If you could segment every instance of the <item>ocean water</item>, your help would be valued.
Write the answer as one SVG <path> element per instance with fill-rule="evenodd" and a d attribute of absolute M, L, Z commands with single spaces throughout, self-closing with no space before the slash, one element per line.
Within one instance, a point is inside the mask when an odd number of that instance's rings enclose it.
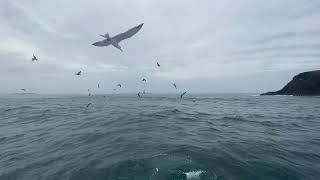
<path fill-rule="evenodd" d="M 188 94 L 182 101 L 175 95 L 148 95 L 140 99 L 133 95 L 117 95 L 95 96 L 47 95 L 13 95 L 0 97 L 0 180 L 153 180 L 261 180 L 315 180 L 320 179 L 320 97 L 263 96 L 252 96 L 248 94 L 230 94 L 192 95 Z M 89 102 L 93 104 L 86 108 Z"/>

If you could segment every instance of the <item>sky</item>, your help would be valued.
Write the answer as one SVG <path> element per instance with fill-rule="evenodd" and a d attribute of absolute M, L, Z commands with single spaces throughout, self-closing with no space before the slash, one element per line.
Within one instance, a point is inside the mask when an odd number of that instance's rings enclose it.
<path fill-rule="evenodd" d="M 116 89 L 118 93 L 134 93 L 144 90 L 153 93 L 175 93 L 185 91 L 192 93 L 259 93 L 280 89 L 297 74 L 301 72 L 320 69 L 320 0 L 271 0 L 267 1 L 257 0 L 202 0 L 198 1 L 174 0 L 90 0 L 67 1 L 63 0 L 48 1 L 36 0 L 0 0 L 0 93 L 18 93 L 22 87 L 29 92 L 48 94 L 59 94 L 86 93 L 89 88 L 96 93 L 112 93 L 118 82 L 124 86 L 120 89 Z M 133 37 L 120 43 L 123 52 L 113 47 L 96 47 L 91 44 L 102 39 L 99 34 L 109 33 L 111 37 L 131 28 L 144 22 L 142 29 Z M 33 53 L 39 58 L 38 62 L 31 62 Z M 80 69 L 84 73 L 80 76 L 74 76 Z M 171 85 L 176 82 L 178 91 Z M 147 78 L 147 83 L 141 82 L 142 78 Z M 160 68 L 156 67 L 156 62 L 161 64 Z M 100 90 L 96 87 L 100 82 Z"/>

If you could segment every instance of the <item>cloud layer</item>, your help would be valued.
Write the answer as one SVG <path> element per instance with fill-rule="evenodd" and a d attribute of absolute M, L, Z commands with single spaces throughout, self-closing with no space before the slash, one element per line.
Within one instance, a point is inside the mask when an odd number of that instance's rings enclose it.
<path fill-rule="evenodd" d="M 318 51 L 320 44 L 320 2 L 313 0 L 271 0 L 266 2 L 251 0 L 240 0 L 236 2 L 231 0 L 204 0 L 200 1 L 164 0 L 139 0 L 135 1 L 111 0 L 107 1 L 97 0 L 88 1 L 80 0 L 76 3 L 62 0 L 52 1 L 22 0 L 13 1 L 3 0 L 0 4 L 0 62 L 0 82 L 1 88 L 0 93 L 13 93 L 22 88 L 26 88 L 33 92 L 44 93 L 86 93 L 86 89 L 95 87 L 98 82 L 102 87 L 98 93 L 110 93 L 118 82 L 126 85 L 122 92 L 136 92 L 143 88 L 140 83 L 142 77 L 146 77 L 149 83 L 147 87 L 149 91 L 160 93 L 176 92 L 170 83 L 176 82 L 184 89 L 194 93 L 209 92 L 259 92 L 279 88 L 295 74 L 302 71 L 318 69 L 320 64 Z M 111 37 L 141 23 L 145 23 L 141 31 L 132 38 L 121 43 L 124 53 L 112 47 L 103 48 L 93 47 L 92 43 L 101 39 L 98 34 L 110 32 Z M 40 59 L 36 64 L 31 62 L 33 52 Z M 74 73 L 79 70 L 83 71 L 83 77 L 75 77 Z M 161 64 L 161 68 L 155 67 L 158 60 Z"/>

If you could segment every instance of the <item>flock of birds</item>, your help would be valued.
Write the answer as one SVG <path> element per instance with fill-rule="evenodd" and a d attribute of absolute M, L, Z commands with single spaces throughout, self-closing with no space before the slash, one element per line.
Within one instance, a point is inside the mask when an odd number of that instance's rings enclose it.
<path fill-rule="evenodd" d="M 105 47 L 111 45 L 123 52 L 123 51 L 120 45 L 119 44 L 120 42 L 133 36 L 134 35 L 142 28 L 143 24 L 143 23 L 139 25 L 134 27 L 123 33 L 121 33 L 111 38 L 107 32 L 105 35 L 99 35 L 104 38 L 103 40 L 93 43 L 92 45 L 99 47 Z M 137 95 L 140 99 L 144 93 L 145 95 L 146 93 L 146 91 L 144 89 L 142 92 L 138 92 Z M 33 54 L 32 61 L 32 62 L 36 62 L 40 60 Z M 76 76 L 80 76 L 82 75 L 82 71 L 81 70 L 75 73 Z M 186 95 L 187 92 L 182 92 L 184 93 L 180 94 L 180 99 L 182 99 L 184 95 Z M 156 61 L 156 65 L 159 69 L 161 67 L 160 63 Z M 118 83 L 120 84 L 115 85 L 120 89 L 122 88 L 122 84 Z M 174 88 L 177 89 L 177 84 L 175 83 L 173 83 Z M 87 95 L 90 96 L 91 96 L 91 91 L 92 90 L 88 89 L 89 94 Z M 88 103 L 86 107 L 88 108 L 93 103 Z M 146 78 L 144 78 L 143 77 L 142 82 L 147 82 Z M 22 89 L 20 90 L 25 92 L 27 91 L 26 89 Z M 100 88 L 100 84 L 98 83 L 97 87 Z"/>

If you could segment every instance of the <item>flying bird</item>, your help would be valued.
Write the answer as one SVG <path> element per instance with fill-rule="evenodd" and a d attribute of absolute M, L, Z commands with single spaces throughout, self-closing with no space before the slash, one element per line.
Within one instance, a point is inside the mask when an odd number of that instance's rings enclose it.
<path fill-rule="evenodd" d="M 98 82 L 98 88 L 100 88 L 100 84 Z"/>
<path fill-rule="evenodd" d="M 99 47 L 105 47 L 111 45 L 120 50 L 121 51 L 123 51 L 119 43 L 124 40 L 130 38 L 138 32 L 139 32 L 143 25 L 143 23 L 130 29 L 123 33 L 121 33 L 111 38 L 107 32 L 105 35 L 99 35 L 106 39 L 96 42 L 91 45 Z"/>
<path fill-rule="evenodd" d="M 92 106 L 92 103 L 88 103 L 86 107 L 87 109 L 91 104 Z"/>
<path fill-rule="evenodd" d="M 80 76 L 82 72 L 83 71 L 78 71 L 80 72 L 75 73 L 75 75 Z"/>
<path fill-rule="evenodd" d="M 160 67 L 160 65 L 157 61 L 157 66 Z"/>
<path fill-rule="evenodd" d="M 144 82 L 146 82 L 146 79 L 144 78 L 141 80 Z"/>
<path fill-rule="evenodd" d="M 175 88 L 176 90 L 177 88 L 177 87 L 176 83 L 173 83 L 173 85 Z"/>
<path fill-rule="evenodd" d="M 121 89 L 122 85 L 120 84 L 116 85 L 119 86 Z"/>
<path fill-rule="evenodd" d="M 32 63 L 34 61 L 38 61 L 37 57 L 33 54 Z"/>
<path fill-rule="evenodd" d="M 22 91 L 26 92 L 26 89 L 19 89 Z"/>
<path fill-rule="evenodd" d="M 140 98 L 141 98 L 141 94 L 140 92 L 136 95 Z"/>
<path fill-rule="evenodd" d="M 180 96 L 181 100 L 183 97 L 187 92 L 183 92 Z"/>

